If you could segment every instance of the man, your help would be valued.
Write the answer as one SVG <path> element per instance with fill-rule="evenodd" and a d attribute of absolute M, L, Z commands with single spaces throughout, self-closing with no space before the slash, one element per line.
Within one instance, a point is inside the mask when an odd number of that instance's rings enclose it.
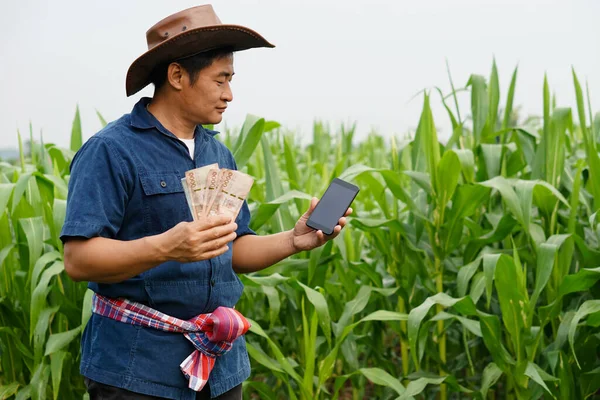
<path fill-rule="evenodd" d="M 142 98 L 130 113 L 111 123 L 87 141 L 73 159 L 66 216 L 61 238 L 65 243 L 64 252 L 65 270 L 74 281 L 89 281 L 89 287 L 95 292 L 93 313 L 83 334 L 80 371 L 85 377 L 91 399 L 190 399 L 203 398 L 241 399 L 241 384 L 251 373 L 243 335 L 236 339 L 228 351 L 218 357 L 200 390 L 190 389 L 192 382 L 179 366 L 197 348 L 181 333 L 174 333 L 132 322 L 131 314 L 105 311 L 115 299 L 125 299 L 140 310 L 150 306 L 150 313 L 163 313 L 167 321 L 182 321 L 213 312 L 220 306 L 230 312 L 242 294 L 243 286 L 236 274 L 261 270 L 297 252 L 316 248 L 337 235 L 345 224 L 343 217 L 330 238 L 307 227 L 305 222 L 317 203 L 316 197 L 292 231 L 260 237 L 249 228 L 250 210 L 245 202 L 235 222 L 225 215 L 192 221 L 181 182 L 186 171 L 214 163 L 223 168 L 236 169 L 236 164 L 230 151 L 214 137 L 217 132 L 204 129 L 201 124 L 218 124 L 229 102 L 233 100 L 230 83 L 234 74 L 232 52 L 253 48 L 274 47 L 257 33 L 245 27 L 221 24 L 210 5 L 187 9 L 161 21 L 147 31 L 148 51 L 134 62 L 128 72 L 126 82 L 127 96 L 133 95 L 152 82 L 156 86 L 153 98 Z"/>

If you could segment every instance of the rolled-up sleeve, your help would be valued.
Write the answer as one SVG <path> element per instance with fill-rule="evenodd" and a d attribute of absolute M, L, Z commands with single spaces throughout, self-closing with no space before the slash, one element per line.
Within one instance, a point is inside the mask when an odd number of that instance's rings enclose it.
<path fill-rule="evenodd" d="M 128 199 L 128 188 L 130 187 L 131 177 L 124 165 L 123 159 L 107 139 L 92 136 L 76 154 L 71 164 L 71 170 L 65 220 L 60 237 L 63 242 L 73 237 L 80 237 L 87 238 L 98 237 L 115 238 L 121 227 Z"/>

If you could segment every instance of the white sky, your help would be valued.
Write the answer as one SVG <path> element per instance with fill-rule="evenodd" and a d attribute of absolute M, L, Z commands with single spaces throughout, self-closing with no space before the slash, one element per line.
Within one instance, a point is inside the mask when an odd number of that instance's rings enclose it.
<path fill-rule="evenodd" d="M 277 46 L 273 49 L 256 49 L 238 53 L 235 60 L 234 99 L 225 115 L 227 126 L 240 127 L 247 112 L 277 121 L 309 138 L 313 120 L 322 119 L 336 127 L 343 122 L 357 122 L 359 137 L 372 128 L 386 135 L 403 133 L 416 127 L 423 98 L 410 99 L 421 89 L 440 86 L 446 93 L 449 89 L 444 61 L 448 57 L 455 85 L 464 87 L 471 72 L 488 76 L 494 55 L 499 68 L 503 107 L 512 70 L 518 63 L 519 73 L 515 103 L 528 113 L 541 113 L 543 73 L 547 71 L 552 90 L 556 93 L 559 106 L 575 106 L 571 67 L 575 67 L 581 81 L 588 81 L 594 110 L 600 110 L 600 0 L 451 0 L 403 1 L 305 0 L 299 1 L 217 0 L 212 3 L 222 22 L 241 24 L 256 30 Z M 85 140 L 101 127 L 94 110 L 99 110 L 108 121 L 129 112 L 139 97 L 153 94 L 150 87 L 130 98 L 126 98 L 124 79 L 130 63 L 146 50 L 145 33 L 148 28 L 167 15 L 201 3 L 190 1 L 125 0 L 79 1 L 1 0 L 0 12 L 0 147 L 17 146 L 17 127 L 27 136 L 29 120 L 33 122 L 35 138 L 43 128 L 45 141 L 68 146 L 76 103 L 80 105 Z M 439 137 L 448 137 L 448 120 L 435 92 L 433 102 L 435 123 L 443 129 Z M 468 113 L 468 93 L 461 96 L 463 116 Z"/>

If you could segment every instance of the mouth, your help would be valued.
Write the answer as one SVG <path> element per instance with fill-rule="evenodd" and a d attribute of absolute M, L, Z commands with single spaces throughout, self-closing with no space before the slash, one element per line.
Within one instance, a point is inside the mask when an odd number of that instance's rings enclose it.
<path fill-rule="evenodd" d="M 216 108 L 219 113 L 224 113 L 227 107 L 218 107 Z"/>

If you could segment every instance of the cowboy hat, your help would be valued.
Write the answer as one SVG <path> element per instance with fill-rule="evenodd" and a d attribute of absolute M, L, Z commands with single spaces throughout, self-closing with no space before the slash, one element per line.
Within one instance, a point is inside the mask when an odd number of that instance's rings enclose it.
<path fill-rule="evenodd" d="M 158 65 L 178 59 L 221 47 L 228 47 L 235 51 L 261 47 L 276 47 L 254 31 L 245 27 L 237 25 L 222 24 L 213 9 L 212 5 L 203 5 L 184 10 L 169 16 L 152 26 L 146 33 L 148 50 L 133 62 L 127 73 L 126 82 L 126 90 L 127 96 L 133 95 L 149 84 L 153 69 Z"/>

